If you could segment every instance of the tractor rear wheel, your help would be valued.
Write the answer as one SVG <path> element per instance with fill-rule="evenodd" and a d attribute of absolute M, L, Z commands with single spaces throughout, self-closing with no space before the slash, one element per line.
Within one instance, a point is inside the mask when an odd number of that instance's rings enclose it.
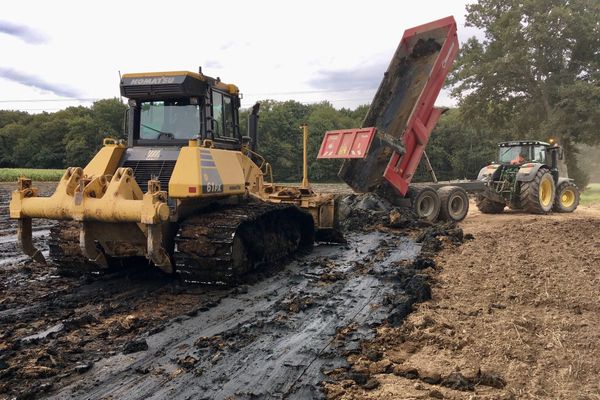
<path fill-rule="evenodd" d="M 566 213 L 568 212 L 572 212 L 579 206 L 580 195 L 578 187 L 572 182 L 567 181 L 560 183 L 556 191 L 556 194 L 553 207 L 553 211 Z"/>
<path fill-rule="evenodd" d="M 555 195 L 555 185 L 553 177 L 550 171 L 546 168 L 540 168 L 536 174 L 533 180 L 521 183 L 520 192 L 520 202 L 525 212 L 537 214 L 546 214 L 551 212 L 554 203 Z"/>
<path fill-rule="evenodd" d="M 429 187 L 425 187 L 423 188 L 411 188 L 409 192 L 409 196 L 411 200 L 411 204 L 413 209 L 419 217 L 429 222 L 435 222 L 437 219 L 440 212 L 440 207 L 441 205 L 440 198 L 437 191 Z"/>
<path fill-rule="evenodd" d="M 441 220 L 458 222 L 463 220 L 466 216 L 469 208 L 469 201 L 467 193 L 463 188 L 456 186 L 444 186 L 437 190 L 441 202 L 441 206 L 439 216 Z"/>
<path fill-rule="evenodd" d="M 495 214 L 502 213 L 505 207 L 505 203 L 497 202 L 488 198 L 481 194 L 476 194 L 476 205 L 480 212 L 487 214 Z"/>

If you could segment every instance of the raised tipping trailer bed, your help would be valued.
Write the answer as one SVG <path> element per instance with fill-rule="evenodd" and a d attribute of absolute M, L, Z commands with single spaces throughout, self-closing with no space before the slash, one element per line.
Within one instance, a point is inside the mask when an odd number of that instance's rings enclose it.
<path fill-rule="evenodd" d="M 374 191 L 390 194 L 386 186 L 392 186 L 396 200 L 408 200 L 420 216 L 431 221 L 441 218 L 458 221 L 463 219 L 468 210 L 467 192 L 476 192 L 484 188 L 478 182 L 436 183 L 422 183 L 411 185 L 411 181 L 422 158 L 431 133 L 443 111 L 433 106 L 459 49 L 455 19 L 451 16 L 406 30 L 386 72 L 360 129 L 331 131 L 326 133 L 317 158 L 343 158 L 344 162 L 338 174 L 352 189 L 359 193 Z"/>

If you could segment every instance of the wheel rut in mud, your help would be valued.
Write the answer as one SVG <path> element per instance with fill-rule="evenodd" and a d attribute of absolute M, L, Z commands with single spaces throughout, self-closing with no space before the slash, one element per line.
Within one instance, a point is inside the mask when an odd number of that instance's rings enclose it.
<path fill-rule="evenodd" d="M 347 355 L 361 352 L 363 341 L 373 336 L 375 327 L 382 323 L 399 324 L 412 309 L 412 304 L 427 298 L 429 291 L 427 277 L 411 266 L 422 247 L 403 232 L 389 228 L 411 228 L 412 215 L 385 227 L 389 212 L 385 207 L 372 212 L 373 200 L 358 198 L 346 210 L 345 220 L 353 225 L 346 245 L 317 244 L 312 253 L 298 256 L 284 266 L 278 265 L 247 278 L 246 283 L 233 288 L 187 284 L 143 268 L 131 268 L 107 275 L 72 278 L 58 277 L 54 268 L 33 263 L 22 258 L 12 235 L 0 237 L 0 248 L 2 252 L 0 314 L 0 398 L 118 398 L 129 399 L 152 398 L 314 398 L 323 396 L 321 383 L 351 373 L 346 361 Z M 47 252 L 45 233 L 49 226 L 38 225 L 36 244 Z M 9 198 L 3 190 L 2 200 Z"/>
<path fill-rule="evenodd" d="M 392 315 L 402 295 L 401 281 L 397 276 L 397 264 L 417 256 L 420 247 L 408 239 L 379 232 L 349 236 L 349 245 L 320 245 L 311 254 L 294 261 L 283 270 L 253 285 L 240 286 L 229 296 L 223 297 L 217 306 L 164 324 L 160 332 L 140 336 L 147 343 L 147 350 L 126 354 L 118 354 L 100 361 L 81 379 L 53 394 L 54 398 L 88 397 L 99 398 L 110 396 L 126 399 L 143 398 L 254 398 L 268 396 L 278 398 L 304 398 L 320 396 L 319 382 L 327 378 L 324 374 L 345 364 L 344 353 L 360 350 L 360 342 L 370 335 L 371 328 Z M 412 297 L 406 294 L 405 301 L 410 302 Z"/>

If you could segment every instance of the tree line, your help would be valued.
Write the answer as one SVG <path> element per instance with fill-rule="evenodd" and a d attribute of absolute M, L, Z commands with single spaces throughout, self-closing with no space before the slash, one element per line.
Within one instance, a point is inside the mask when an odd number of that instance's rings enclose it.
<path fill-rule="evenodd" d="M 52 113 L 45 112 L 37 114 L 31 114 L 24 112 L 0 110 L 0 167 L 47 168 L 65 168 L 69 166 L 85 166 L 102 145 L 103 137 L 111 137 L 118 138 L 122 137 L 123 117 L 126 106 L 117 99 L 107 99 L 94 102 L 91 107 L 71 107 Z"/>
<path fill-rule="evenodd" d="M 474 37 L 463 44 L 447 84 L 458 104 L 442 116 L 431 137 L 427 152 L 439 179 L 475 178 L 480 168 L 495 158 L 498 142 L 505 140 L 558 138 L 565 149 L 568 173 L 584 188 L 589 175 L 579 167 L 575 154 L 583 150 L 581 165 L 591 166 L 599 164 L 588 159 L 596 154 L 594 146 L 600 144 L 600 49 L 600 3 L 596 0 L 480 0 L 467 6 L 466 24 L 479 29 L 483 34 L 482 38 Z M 96 101 L 91 107 L 72 107 L 53 113 L 30 114 L 12 111 L 0 111 L 0 167 L 64 168 L 73 165 L 84 165 L 100 147 L 103 137 L 121 137 L 125 106 L 116 98 Z M 309 124 L 309 166 L 311 181 L 336 181 L 340 160 L 315 160 L 323 134 L 326 130 L 360 127 L 369 105 L 365 105 L 352 109 L 336 109 L 328 102 L 304 104 L 292 100 L 284 101 L 264 100 L 261 105 L 259 128 L 259 151 L 272 165 L 277 181 L 299 181 L 302 173 L 302 140 L 300 124 Z M 245 131 L 248 109 L 240 112 L 241 129 Z M 417 178 L 427 179 L 421 170 Z"/>

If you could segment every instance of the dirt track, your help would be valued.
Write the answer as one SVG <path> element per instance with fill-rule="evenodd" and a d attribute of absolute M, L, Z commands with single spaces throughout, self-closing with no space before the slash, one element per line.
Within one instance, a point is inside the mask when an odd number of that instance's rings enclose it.
<path fill-rule="evenodd" d="M 472 210 L 461 226 L 466 234 L 472 233 L 475 238 L 459 247 L 447 243 L 437 257 L 432 290 L 433 300 L 421 304 L 400 328 L 380 327 L 375 340 L 365 343 L 363 354 L 348 357 L 354 371 L 369 371 L 377 381 L 375 390 L 366 390 L 348 381 L 327 385 L 328 397 L 338 399 L 411 399 L 434 398 L 463 399 L 600 399 L 600 339 L 600 206 L 582 206 L 573 214 L 556 214 L 548 216 L 537 216 L 515 213 L 484 215 Z M 369 360 L 368 354 L 378 354 Z"/>
<path fill-rule="evenodd" d="M 388 320 L 397 325 L 411 309 L 412 304 L 429 297 L 428 282 L 418 271 L 405 267 L 418 254 L 420 246 L 401 232 L 387 229 L 347 235 L 348 245 L 319 245 L 309 254 L 262 272 L 237 288 L 190 285 L 149 270 L 147 266 L 132 268 L 108 275 L 77 278 L 58 277 L 53 267 L 35 264 L 22 257 L 17 247 L 12 224 L 4 211 L 2 224 L 8 227 L 0 243 L 2 265 L 0 272 L 0 398 L 117 398 L 121 399 L 164 398 L 311 398 L 323 396 L 320 382 L 329 379 L 327 372 L 346 366 L 345 354 L 359 352 L 361 341 L 373 336 L 373 328 Z M 36 243 L 44 252 L 48 225 L 37 225 Z M 11 186 L 0 186 L 0 195 L 5 209 Z M 46 193 L 52 185 L 42 185 Z"/>

